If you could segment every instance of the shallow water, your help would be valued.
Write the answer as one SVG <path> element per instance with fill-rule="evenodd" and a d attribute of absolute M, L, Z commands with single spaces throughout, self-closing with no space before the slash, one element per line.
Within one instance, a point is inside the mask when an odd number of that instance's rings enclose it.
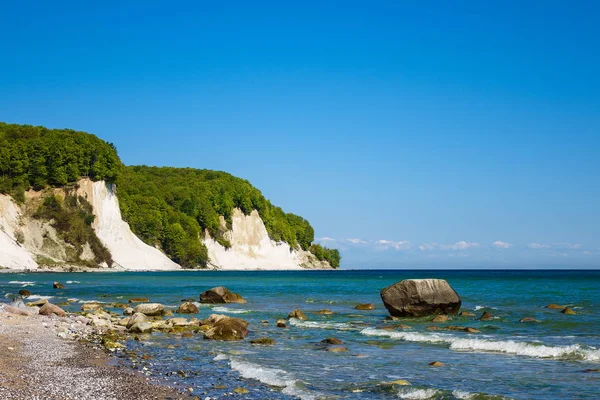
<path fill-rule="evenodd" d="M 512 398 L 517 399 L 600 398 L 600 373 L 583 371 L 600 368 L 600 335 L 598 331 L 600 299 L 600 271 L 398 271 L 217 272 L 104 273 L 70 274 L 0 274 L 0 290 L 3 296 L 25 287 L 37 296 L 50 296 L 54 304 L 68 299 L 125 302 L 131 297 L 148 297 L 152 301 L 175 307 L 184 298 L 197 298 L 201 292 L 211 287 L 223 285 L 244 296 L 249 303 L 237 305 L 202 305 L 198 318 L 218 313 L 241 317 L 250 322 L 248 338 L 241 343 L 204 341 L 201 335 L 189 338 L 154 333 L 149 340 L 128 343 L 128 347 L 154 357 L 144 365 L 154 374 L 164 375 L 171 382 L 194 388 L 194 393 L 218 398 L 238 387 L 245 387 L 251 392 L 241 398 L 446 399 Z M 426 330 L 432 323 L 426 318 L 397 321 L 413 327 L 409 330 L 383 330 L 386 312 L 379 297 L 379 290 L 404 278 L 446 278 L 463 299 L 463 309 L 479 314 L 487 310 L 496 317 L 492 322 L 457 316 L 440 326 L 453 325 L 470 326 L 481 330 L 480 334 Z M 303 309 L 310 321 L 291 320 L 288 329 L 276 328 L 274 322 L 296 308 Z M 326 352 L 319 341 L 332 336 L 342 339 L 349 351 L 342 353 Z M 551 302 L 572 307 L 579 314 L 572 316 L 544 308 Z M 248 340 L 264 336 L 274 338 L 278 343 L 272 347 L 252 346 Z M 353 308 L 357 303 L 374 303 L 375 311 L 358 311 Z M 408 380 L 412 386 L 386 385 L 396 379 Z M 517 323 L 521 317 L 534 317 L 542 323 Z M 66 290 L 51 289 L 54 280 L 66 284 Z M 312 312 L 327 308 L 335 315 L 319 315 Z M 435 368 L 427 364 L 439 360 L 446 366 Z M 67 310 L 77 311 L 81 305 L 76 303 Z"/>

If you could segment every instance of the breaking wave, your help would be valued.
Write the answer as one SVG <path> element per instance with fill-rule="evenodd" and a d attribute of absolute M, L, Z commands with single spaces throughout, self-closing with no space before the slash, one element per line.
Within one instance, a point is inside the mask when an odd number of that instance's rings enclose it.
<path fill-rule="evenodd" d="M 600 361 L 600 350 L 591 347 L 587 348 L 578 344 L 563 346 L 551 346 L 511 340 L 504 340 L 470 339 L 460 338 L 447 334 L 433 334 L 406 332 L 385 331 L 372 328 L 368 328 L 361 331 L 361 334 L 368 336 L 379 336 L 413 342 L 440 343 L 448 344 L 451 350 L 464 351 L 479 351 L 509 354 L 539 358 L 564 359 L 576 359 L 588 361 Z"/>

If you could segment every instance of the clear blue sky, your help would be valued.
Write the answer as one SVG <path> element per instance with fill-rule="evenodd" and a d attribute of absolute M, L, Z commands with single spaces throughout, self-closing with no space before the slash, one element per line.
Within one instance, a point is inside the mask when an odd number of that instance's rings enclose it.
<path fill-rule="evenodd" d="M 187 166 L 223 170 L 249 180 L 276 204 L 309 219 L 323 242 L 342 248 L 345 267 L 600 267 L 600 32 L 598 3 L 553 1 L 455 2 L 230 2 L 98 2 L 5 2 L 0 9 L 0 121 L 88 131 L 116 144 L 125 164 Z"/>

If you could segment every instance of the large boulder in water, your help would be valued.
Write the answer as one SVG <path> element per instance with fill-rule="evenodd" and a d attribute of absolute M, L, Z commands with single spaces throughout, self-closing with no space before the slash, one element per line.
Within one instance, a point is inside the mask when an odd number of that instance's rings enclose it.
<path fill-rule="evenodd" d="M 210 329 L 204 332 L 204 339 L 227 341 L 235 341 L 242 340 L 247 336 L 248 332 L 247 327 L 248 323 L 242 319 L 219 315 L 212 315 L 208 318 L 215 321 Z"/>
<path fill-rule="evenodd" d="M 213 304 L 236 303 L 246 303 L 246 301 L 243 297 L 238 294 L 232 292 L 223 286 L 219 286 L 208 290 L 204 292 L 200 295 L 200 302 L 203 303 Z"/>
<path fill-rule="evenodd" d="M 140 313 L 144 314 L 148 316 L 161 316 L 163 313 L 164 309 L 164 305 L 163 305 L 159 303 L 142 303 L 137 305 L 134 309 L 134 313 Z"/>
<path fill-rule="evenodd" d="M 457 314 L 461 305 L 461 299 L 453 288 L 449 285 L 447 281 L 440 279 L 409 279 L 394 284 L 380 291 L 381 298 L 384 304 L 392 316 L 403 317 L 416 317 L 434 314 Z"/>

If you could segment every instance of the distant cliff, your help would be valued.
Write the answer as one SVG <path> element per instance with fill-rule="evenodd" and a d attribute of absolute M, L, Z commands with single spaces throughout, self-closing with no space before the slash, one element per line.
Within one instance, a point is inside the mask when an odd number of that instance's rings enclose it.
<path fill-rule="evenodd" d="M 0 268 L 21 269 L 50 268 L 54 269 L 111 268 L 131 270 L 167 270 L 184 268 L 269 269 L 338 268 L 340 259 L 339 252 L 313 244 L 314 230 L 306 220 L 272 205 L 262 194 L 247 181 L 219 171 L 138 166 L 129 168 L 122 164 L 114 146 L 86 133 L 69 130 L 54 130 L 38 127 L 0 123 Z"/>

